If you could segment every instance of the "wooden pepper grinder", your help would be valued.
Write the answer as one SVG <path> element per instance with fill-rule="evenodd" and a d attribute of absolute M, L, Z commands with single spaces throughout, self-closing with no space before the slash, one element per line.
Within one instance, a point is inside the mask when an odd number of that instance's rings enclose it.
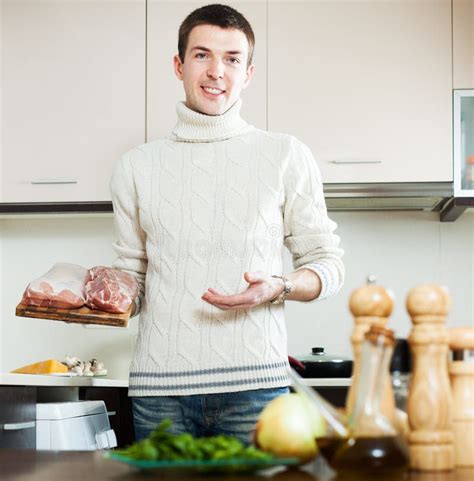
<path fill-rule="evenodd" d="M 474 359 L 472 356 L 474 352 L 474 327 L 457 327 L 448 330 L 449 346 L 453 353 L 453 359 L 450 363 L 449 370 L 451 381 L 453 400 L 453 425 L 455 456 L 455 465 L 461 467 L 474 467 Z"/>
<path fill-rule="evenodd" d="M 359 381 L 360 374 L 361 354 L 362 345 L 365 335 L 373 324 L 382 327 L 386 325 L 393 309 L 393 295 L 382 286 L 375 284 L 375 276 L 369 276 L 367 280 L 367 284 L 355 290 L 350 297 L 349 306 L 351 312 L 354 318 L 355 325 L 352 333 L 351 340 L 353 347 L 353 360 L 352 381 L 348 393 L 346 401 L 346 413 L 350 417 L 353 411 L 355 402 L 355 395 Z M 392 422 L 394 422 L 395 403 L 393 390 L 389 372 L 387 370 L 381 405 L 381 412 Z"/>
<path fill-rule="evenodd" d="M 454 468 L 454 449 L 452 427 L 452 399 L 448 373 L 448 337 L 445 325 L 446 318 L 451 302 L 449 294 L 445 288 L 432 284 L 415 286 L 408 294 L 406 306 L 414 326 L 408 339 L 412 352 L 413 366 L 407 406 L 411 431 L 408 438 L 410 446 L 410 462 L 412 469 L 423 471 L 445 471 Z"/>

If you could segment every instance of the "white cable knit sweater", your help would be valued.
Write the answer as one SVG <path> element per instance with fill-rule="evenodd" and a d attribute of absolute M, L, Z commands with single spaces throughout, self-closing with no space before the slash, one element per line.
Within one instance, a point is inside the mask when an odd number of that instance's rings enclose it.
<path fill-rule="evenodd" d="M 334 294 L 343 283 L 344 273 L 338 236 L 333 233 L 337 225 L 328 218 L 318 168 L 308 147 L 290 135 L 262 131 L 246 123 L 240 116 L 242 100 L 238 100 L 228 111 L 219 116 L 209 116 L 191 110 L 182 102 L 177 104 L 178 122 L 170 137 L 143 144 L 126 153 L 115 168 L 111 182 L 117 242 L 113 244 L 118 256 L 113 266 L 135 275 L 141 285 L 139 331 L 130 371 L 129 396 L 185 395 L 227 392 L 286 386 L 290 384 L 287 374 L 287 340 L 283 306 L 268 303 L 249 310 L 223 311 L 200 299 L 209 286 L 227 294 L 235 294 L 247 288 L 243 272 L 259 270 L 281 276 L 283 244 L 292 252 L 294 268 L 310 268 L 320 276 L 322 283 L 321 300 Z"/>

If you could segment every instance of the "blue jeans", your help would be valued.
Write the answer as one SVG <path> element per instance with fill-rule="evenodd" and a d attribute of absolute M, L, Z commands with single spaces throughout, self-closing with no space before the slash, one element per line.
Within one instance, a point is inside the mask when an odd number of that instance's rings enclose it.
<path fill-rule="evenodd" d="M 251 444 L 256 422 L 262 410 L 272 399 L 289 392 L 289 388 L 263 389 L 230 393 L 181 396 L 162 396 L 132 397 L 132 402 L 136 442 L 148 436 L 162 420 L 169 418 L 173 422 L 170 432 L 175 434 L 189 433 L 196 437 L 219 435 L 219 434 L 235 436 L 246 445 Z"/>

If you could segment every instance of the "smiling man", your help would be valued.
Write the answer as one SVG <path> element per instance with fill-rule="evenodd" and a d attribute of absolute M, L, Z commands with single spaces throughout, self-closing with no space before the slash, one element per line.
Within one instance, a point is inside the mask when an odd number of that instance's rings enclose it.
<path fill-rule="evenodd" d="M 184 31 L 180 33 L 180 41 L 178 47 L 180 53 L 174 57 L 174 63 L 176 75 L 183 83 L 186 96 L 186 106 L 194 111 L 213 116 L 220 115 L 227 111 L 240 97 L 241 91 L 249 85 L 254 71 L 254 64 L 248 64 L 253 52 L 249 52 L 249 43 L 244 32 L 236 29 L 224 29 L 218 26 L 203 24 L 192 27 L 190 32 Z"/>
<path fill-rule="evenodd" d="M 172 418 L 174 433 L 187 432 L 197 435 L 231 434 L 248 443 L 260 412 L 270 400 L 288 391 L 289 386 L 284 300 L 305 301 L 322 300 L 336 293 L 343 283 L 344 271 L 335 223 L 328 219 L 319 171 L 309 148 L 293 136 L 259 130 L 240 117 L 242 90 L 249 86 L 254 73 L 253 54 L 255 39 L 251 26 L 241 14 L 229 6 L 216 4 L 202 7 L 189 14 L 179 29 L 178 53 L 174 58 L 175 75 L 183 82 L 186 100 L 177 104 L 178 122 L 168 137 L 144 144 L 126 153 L 116 167 L 111 182 L 111 189 L 118 240 L 114 245 L 118 256 L 113 265 L 137 277 L 141 289 L 134 315 L 140 313 L 139 331 L 131 363 L 129 393 L 132 398 L 136 439 L 146 437 L 162 419 Z M 295 270 L 283 275 L 283 245 L 291 251 Z"/>

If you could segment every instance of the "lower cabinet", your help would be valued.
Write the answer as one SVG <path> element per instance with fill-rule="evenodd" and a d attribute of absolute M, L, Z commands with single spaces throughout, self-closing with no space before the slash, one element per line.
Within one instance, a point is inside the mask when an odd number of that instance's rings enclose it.
<path fill-rule="evenodd" d="M 346 403 L 346 399 L 349 388 L 344 386 L 325 386 L 323 387 L 313 387 L 317 392 L 330 403 L 334 406 L 338 408 L 344 408 Z"/>
<path fill-rule="evenodd" d="M 66 401 L 72 400 L 57 394 L 52 395 L 48 394 L 51 387 L 18 386 L 0 385 L 0 448 L 21 449 L 36 449 L 36 402 L 43 402 Z M 118 447 L 124 447 L 134 442 L 134 434 L 132 408 L 127 388 L 111 387 L 79 387 L 79 400 L 104 400 L 108 412 L 111 428 L 115 431 Z"/>
<path fill-rule="evenodd" d="M 45 402 L 45 391 L 52 388 L 42 387 L 38 397 L 38 388 L 33 386 L 0 386 L 0 448 L 23 449 L 36 449 L 36 401 Z M 79 400 L 104 400 L 109 417 L 110 424 L 116 435 L 118 448 L 126 447 L 134 442 L 134 431 L 132 407 L 131 400 L 128 396 L 128 388 L 116 387 L 78 387 L 78 394 Z M 344 407 L 348 387 L 314 387 L 316 391 L 327 400 L 337 407 Z M 53 401 L 61 401 L 56 397 Z"/>
<path fill-rule="evenodd" d="M 0 448 L 25 449 L 36 449 L 36 387 L 26 386 L 0 386 Z"/>
<path fill-rule="evenodd" d="M 319 395 L 335 407 L 338 408 L 344 408 L 345 406 L 347 394 L 349 388 L 346 386 L 313 386 L 312 389 L 316 391 Z M 295 392 L 291 386 L 290 388 L 290 392 Z"/>

